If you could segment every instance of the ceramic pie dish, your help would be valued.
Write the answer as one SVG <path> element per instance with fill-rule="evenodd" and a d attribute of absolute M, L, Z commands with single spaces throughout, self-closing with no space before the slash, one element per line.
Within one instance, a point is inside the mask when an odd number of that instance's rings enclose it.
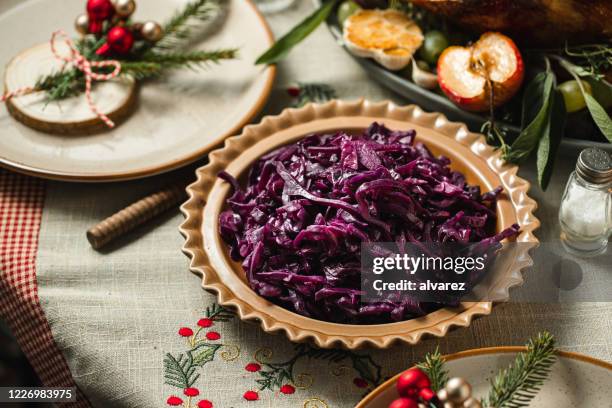
<path fill-rule="evenodd" d="M 391 129 L 416 129 L 418 141 L 422 141 L 436 154 L 443 154 L 451 159 L 451 167 L 465 174 L 468 183 L 480 185 L 484 192 L 502 185 L 506 193 L 497 203 L 498 231 L 518 222 L 521 230 L 516 242 L 537 242 L 533 232 L 540 225 L 533 213 L 537 206 L 535 201 L 528 197 L 529 183 L 517 176 L 518 167 L 503 163 L 498 153 L 485 143 L 484 136 L 469 132 L 464 124 L 448 121 L 442 114 L 425 112 L 415 105 L 399 106 L 387 101 L 376 103 L 360 100 L 351 102 L 334 101 L 322 105 L 310 104 L 298 109 L 286 109 L 279 116 L 265 117 L 259 124 L 245 127 L 241 135 L 227 139 L 224 147 L 211 153 L 209 164 L 196 170 L 198 180 L 186 188 L 190 199 L 180 207 L 186 218 L 179 228 L 186 240 L 182 249 L 190 259 L 190 270 L 201 277 L 203 288 L 217 293 L 219 303 L 234 308 L 242 320 L 258 320 L 265 332 L 284 332 L 292 342 L 313 341 L 317 346 L 326 348 L 340 346 L 352 349 L 367 346 L 385 348 L 397 341 L 415 344 L 425 335 L 443 336 L 454 326 L 468 326 L 474 317 L 491 313 L 493 303 L 489 301 L 461 303 L 460 307 L 440 309 L 423 317 L 400 322 L 371 325 L 355 325 L 326 322 L 302 316 L 274 304 L 251 290 L 240 264 L 230 259 L 228 248 L 218 233 L 218 219 L 230 190 L 228 185 L 217 178 L 218 171 L 224 170 L 239 179 L 260 156 L 283 145 L 295 142 L 310 134 L 342 130 L 361 131 L 375 121 L 381 122 Z M 503 301 L 509 298 L 509 289 L 522 283 L 521 269 L 531 265 L 531 259 L 526 250 L 508 262 L 501 277 L 492 285 L 489 299 Z"/>
<path fill-rule="evenodd" d="M 550 376 L 529 406 L 531 408 L 543 408 L 606 407 L 612 400 L 612 364 L 585 355 L 569 352 L 557 351 L 557 360 L 553 366 Z M 507 367 L 515 358 L 517 353 L 526 351 L 526 347 L 491 347 L 464 351 L 450 355 L 444 357 L 450 376 L 459 376 L 469 381 L 473 388 L 473 395 L 478 398 L 486 396 L 490 386 L 489 382 L 493 374 Z M 399 396 L 395 387 L 399 374 L 382 384 L 365 397 L 355 408 L 388 408 L 389 404 Z"/>

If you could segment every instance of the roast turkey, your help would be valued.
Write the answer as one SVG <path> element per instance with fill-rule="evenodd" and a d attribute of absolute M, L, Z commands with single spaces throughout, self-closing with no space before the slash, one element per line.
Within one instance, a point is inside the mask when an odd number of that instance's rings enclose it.
<path fill-rule="evenodd" d="M 573 44 L 603 42 L 609 42 L 612 38 L 612 0 L 405 0 L 439 15 L 445 16 L 448 20 L 466 29 L 478 32 L 493 31 L 500 31 L 507 34 L 524 45 L 536 47 L 563 45 L 566 41 Z"/>

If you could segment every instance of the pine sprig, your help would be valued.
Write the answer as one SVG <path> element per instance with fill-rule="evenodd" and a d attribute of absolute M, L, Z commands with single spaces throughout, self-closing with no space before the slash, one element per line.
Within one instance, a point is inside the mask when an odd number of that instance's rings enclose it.
<path fill-rule="evenodd" d="M 159 49 L 175 49 L 180 46 L 184 45 L 189 38 L 192 30 L 196 22 L 206 21 L 220 9 L 220 0 L 196 0 L 187 4 L 183 9 L 178 12 L 167 22 L 163 25 L 164 35 L 163 39 L 156 44 L 154 48 Z"/>
<path fill-rule="evenodd" d="M 75 96 L 85 91 L 85 82 L 83 74 L 79 70 L 73 69 L 66 69 L 38 79 L 34 87 L 34 91 L 44 91 L 47 93 L 46 98 L 47 102 L 64 99 L 70 97 Z"/>
<path fill-rule="evenodd" d="M 218 64 L 221 60 L 230 59 L 234 59 L 237 55 L 237 49 L 220 49 L 222 50 L 204 51 L 172 52 L 159 53 L 149 52 L 144 55 L 137 61 L 126 61 L 122 62 L 122 74 L 130 75 L 139 80 L 157 77 L 170 70 L 179 69 L 193 69 L 205 67 L 211 64 Z"/>
<path fill-rule="evenodd" d="M 535 338 L 530 340 L 527 346 L 527 352 L 519 354 L 513 364 L 506 369 L 500 371 L 498 375 L 491 381 L 491 387 L 486 405 L 492 408 L 516 408 L 527 407 L 530 401 L 534 398 L 549 375 L 552 367 L 556 360 L 555 353 L 555 342 L 553 336 L 547 332 L 542 332 Z"/>
<path fill-rule="evenodd" d="M 179 354 L 177 359 L 172 354 L 167 353 L 164 359 L 164 377 L 166 384 L 183 389 L 191 387 L 196 382 L 200 375 L 196 371 L 197 366 L 193 364 L 193 359 L 189 353 L 186 358 L 184 354 Z"/>
<path fill-rule="evenodd" d="M 329 85 L 324 83 L 303 83 L 299 82 L 298 87 L 299 93 L 293 107 L 301 107 L 311 102 L 320 103 L 328 101 L 337 97 L 335 89 Z"/>
<path fill-rule="evenodd" d="M 425 372 L 428 376 L 432 385 L 432 390 L 437 391 L 443 388 L 446 384 L 448 380 L 448 370 L 445 369 L 445 363 L 437 347 L 433 353 L 429 353 L 425 356 L 425 360 L 422 362 L 417 364 L 416 366 Z"/>

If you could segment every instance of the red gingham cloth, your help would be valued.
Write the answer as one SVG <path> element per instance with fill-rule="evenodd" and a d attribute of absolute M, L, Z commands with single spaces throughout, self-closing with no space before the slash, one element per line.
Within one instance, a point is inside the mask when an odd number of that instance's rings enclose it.
<path fill-rule="evenodd" d="M 45 193 L 45 183 L 38 179 L 13 173 L 0 169 L 0 317 L 7 323 L 42 382 L 46 387 L 72 387 L 76 386 L 64 357 L 59 350 L 52 336 L 51 331 L 38 298 L 35 264 L 40 226 Z M 90 406 L 83 394 L 77 391 L 77 402 L 64 405 L 72 407 L 86 407 Z"/>

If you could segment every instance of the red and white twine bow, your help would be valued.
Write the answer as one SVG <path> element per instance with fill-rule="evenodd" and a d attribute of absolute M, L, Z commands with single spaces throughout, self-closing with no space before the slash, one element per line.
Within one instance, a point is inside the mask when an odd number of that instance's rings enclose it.
<path fill-rule="evenodd" d="M 110 128 L 115 126 L 114 122 L 98 109 L 93 100 L 91 92 L 92 81 L 105 81 L 118 77 L 121 71 L 121 66 L 120 62 L 116 60 L 90 61 L 81 54 L 75 46 L 73 42 L 63 30 L 58 30 L 52 34 L 50 42 L 51 51 L 57 59 L 67 63 L 73 64 L 75 68 L 83 72 L 85 79 L 85 93 L 90 110 Z M 4 94 L 0 99 L 2 103 L 14 97 L 22 96 L 36 91 L 36 89 L 29 87 L 25 87 Z M 61 36 L 71 52 L 69 56 L 60 55 L 57 51 L 56 46 L 56 39 Z M 115 68 L 110 74 L 102 74 L 94 72 L 91 68 L 101 68 L 110 66 Z"/>

